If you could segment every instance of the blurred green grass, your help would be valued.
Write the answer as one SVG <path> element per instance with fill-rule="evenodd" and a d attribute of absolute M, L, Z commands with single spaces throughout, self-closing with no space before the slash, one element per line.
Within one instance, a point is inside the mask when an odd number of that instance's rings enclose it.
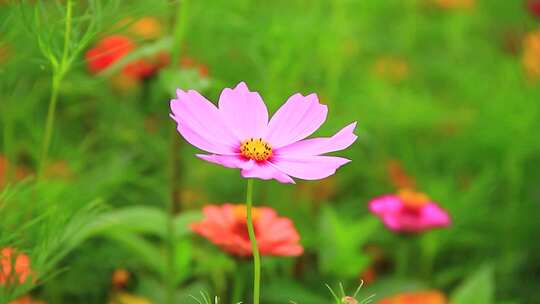
<path fill-rule="evenodd" d="M 270 205 L 295 221 L 307 253 L 297 261 L 268 259 L 263 270 L 268 303 L 283 303 L 291 299 L 301 303 L 318 303 L 329 296 L 323 284 L 341 281 L 353 288 L 358 278 L 337 268 L 352 262 L 358 275 L 370 261 L 360 246 L 373 243 L 382 248 L 391 264 L 397 246 L 396 237 L 380 226 L 353 234 L 354 229 L 323 228 L 329 216 L 337 216 L 337 227 L 371 226 L 366 204 L 371 197 L 396 190 L 388 179 L 387 167 L 389 160 L 398 160 L 409 175 L 414 177 L 419 187 L 451 212 L 453 224 L 450 229 L 427 233 L 419 242 L 418 260 L 411 261 L 411 277 L 396 282 L 391 270 L 382 270 L 375 282 L 362 291 L 382 296 L 398 289 L 439 288 L 450 294 L 486 265 L 493 273 L 495 301 L 482 303 L 536 303 L 539 297 L 540 245 L 535 241 L 539 230 L 540 138 L 536 133 L 540 128 L 540 86 L 528 81 L 521 65 L 521 40 L 526 32 L 538 29 L 538 21 L 530 18 L 521 1 L 478 1 L 471 9 L 444 9 L 424 1 L 256 1 L 234 0 L 226 1 L 191 1 L 183 53 L 208 67 L 212 83 L 204 94 L 211 100 L 217 100 L 221 89 L 245 80 L 252 90 L 259 91 L 273 112 L 290 94 L 315 92 L 330 109 L 328 120 L 317 135 L 330 135 L 345 123 L 357 120 L 359 141 L 343 155 L 353 160 L 330 183 L 330 194 L 318 201 L 319 192 L 328 182 L 301 182 L 296 186 L 257 182 L 257 203 Z M 70 179 L 47 180 L 37 194 L 47 202 L 58 201 L 72 211 L 99 197 L 112 209 L 133 206 L 165 207 L 169 199 L 169 141 L 172 122 L 168 116 L 168 102 L 175 92 L 165 90 L 158 76 L 127 91 L 114 89 L 108 77 L 89 75 L 83 54 L 77 57 L 61 88 L 50 160 L 66 160 L 73 175 Z M 44 60 L 31 27 L 35 3 L 0 5 L 0 41 L 10 46 L 7 59 L 0 63 L 1 149 L 10 161 L 34 171 L 38 164 L 50 87 L 50 65 Z M 127 249 L 104 237 L 87 241 L 57 264 L 62 271 L 38 289 L 37 293 L 52 303 L 102 303 L 108 292 L 110 271 L 118 267 L 127 267 L 138 276 L 134 291 L 153 285 L 151 272 Z M 237 172 L 205 163 L 193 157 L 197 149 L 181 143 L 180 171 L 183 209 L 196 209 L 207 203 L 242 202 L 244 185 Z M 163 38 L 171 37 L 175 2 L 104 1 L 102 15 L 84 14 L 90 2 L 76 2 L 74 39 L 80 38 L 91 18 L 98 20 L 94 41 L 125 17 L 155 16 L 163 23 Z M 201 283 L 220 296 L 227 294 L 228 282 L 237 264 L 200 238 L 190 237 L 192 252 L 188 278 L 182 286 Z M 61 51 L 63 5 L 52 1 L 39 4 L 46 21 L 39 29 L 56 52 Z M 14 225 L 1 224 L 0 245 L 8 241 Z M 322 240 L 337 240 L 343 238 L 345 247 L 324 248 Z M 517 39 L 517 51 L 511 52 L 504 45 Z M 335 265 L 322 263 L 342 251 Z M 15 209 L 5 216 L 20 219 Z M 28 248 L 38 241 L 26 236 Z M 271 290 L 283 290 L 282 298 Z M 179 83 L 178 87 L 189 87 L 189 83 Z M 346 247 L 358 239 L 356 247 Z M 148 46 L 154 42 L 138 41 Z"/>

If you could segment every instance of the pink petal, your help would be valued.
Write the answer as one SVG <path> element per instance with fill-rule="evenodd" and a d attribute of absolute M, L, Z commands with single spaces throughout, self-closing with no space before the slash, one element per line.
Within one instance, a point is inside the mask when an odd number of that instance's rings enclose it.
<path fill-rule="evenodd" d="M 192 90 L 186 92 L 179 89 L 177 92 L 177 99 L 173 99 L 170 104 L 172 113 L 171 116 L 177 123 L 177 130 L 187 141 L 198 148 L 212 153 L 223 154 L 234 154 L 239 142 L 223 121 L 217 108 L 197 92 Z"/>
<path fill-rule="evenodd" d="M 253 167 L 248 169 L 243 169 L 241 172 L 242 177 L 247 178 L 257 178 L 261 179 L 266 180 L 274 179 L 282 183 L 289 183 L 293 184 L 295 183 L 292 178 L 275 167 L 269 162 L 254 162 Z"/>
<path fill-rule="evenodd" d="M 357 136 L 353 133 L 357 123 L 354 122 L 341 130 L 333 136 L 329 138 L 315 138 L 302 140 L 291 144 L 282 148 L 280 148 L 274 153 L 282 155 L 319 155 L 345 149 L 355 142 Z"/>
<path fill-rule="evenodd" d="M 305 138 L 310 135 L 318 129 L 326 119 L 327 111 L 327 106 L 320 104 L 316 94 L 312 94 L 305 96 L 298 93 L 291 96 L 284 105 L 280 107 L 270 120 L 268 127 L 268 132 L 264 138 L 271 144 L 274 149 L 286 146 L 297 141 Z"/>
<path fill-rule="evenodd" d="M 381 217 L 383 222 L 386 227 L 393 231 L 401 231 L 405 229 L 400 221 L 399 215 L 395 214 L 385 214 Z"/>
<path fill-rule="evenodd" d="M 215 155 L 197 154 L 196 156 L 206 161 L 224 166 L 230 168 L 251 169 L 254 165 L 254 161 L 243 158 L 239 155 Z"/>
<path fill-rule="evenodd" d="M 263 136 L 266 131 L 268 123 L 268 111 L 260 95 L 256 92 L 250 92 L 246 84 L 242 81 L 234 89 L 226 88 L 222 91 L 219 100 L 219 111 L 226 122 L 231 128 L 239 141 L 243 141 L 250 138 L 259 138 Z"/>
<path fill-rule="evenodd" d="M 423 222 L 427 225 L 434 226 L 446 226 L 450 225 L 450 218 L 447 212 L 434 203 L 430 203 L 423 207 L 422 214 L 422 218 Z"/>
<path fill-rule="evenodd" d="M 383 195 L 372 199 L 369 203 L 369 208 L 372 213 L 379 215 L 390 214 L 394 214 L 399 213 L 403 205 L 400 198 L 395 195 Z"/>
<path fill-rule="evenodd" d="M 338 168 L 351 161 L 342 157 L 324 156 L 312 156 L 300 157 L 280 156 L 272 158 L 272 162 L 275 166 L 277 168 L 287 175 L 307 180 L 316 180 L 325 178 L 335 173 Z"/>

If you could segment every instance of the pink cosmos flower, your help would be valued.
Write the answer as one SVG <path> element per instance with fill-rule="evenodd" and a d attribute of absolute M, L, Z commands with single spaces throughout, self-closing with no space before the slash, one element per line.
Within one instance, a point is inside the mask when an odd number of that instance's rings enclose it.
<path fill-rule="evenodd" d="M 395 232 L 420 232 L 431 229 L 450 225 L 450 218 L 447 212 L 441 208 L 434 202 L 429 199 L 425 194 L 415 192 L 408 190 L 402 190 L 396 195 L 386 195 L 378 197 L 370 201 L 369 206 L 370 211 L 381 218 L 386 227 Z"/>
<path fill-rule="evenodd" d="M 334 174 L 337 169 L 351 160 L 339 157 L 321 155 L 327 153 L 342 150 L 350 146 L 358 138 L 353 132 L 356 126 L 356 122 L 347 126 L 333 136 L 326 138 L 305 139 L 317 130 L 325 120 L 327 115 L 327 106 L 320 104 L 316 94 L 305 95 L 297 94 L 292 95 L 270 120 L 267 109 L 260 95 L 256 92 L 251 92 L 245 83 L 241 82 L 234 89 L 226 88 L 221 92 L 218 108 L 197 92 L 193 90 L 185 91 L 178 89 L 176 98 L 171 101 L 172 118 L 177 122 L 177 130 L 189 143 L 211 154 L 197 154 L 201 159 L 227 167 L 240 169 L 244 178 L 275 179 L 283 183 L 294 183 L 293 177 L 308 180 L 315 180 L 324 178 Z"/>
<path fill-rule="evenodd" d="M 225 204 L 221 206 L 213 205 L 205 206 L 203 209 L 204 217 L 201 221 L 193 223 L 190 226 L 192 230 L 208 239 L 213 243 L 217 245 L 225 251 L 238 256 L 252 256 L 252 250 L 246 223 L 246 205 L 239 205 Z M 252 213 L 255 235 L 261 255 L 286 256 L 297 256 L 303 254 L 303 248 L 299 243 L 300 237 L 291 220 L 283 217 L 279 217 L 273 209 L 268 207 L 257 207 L 252 209 Z"/>

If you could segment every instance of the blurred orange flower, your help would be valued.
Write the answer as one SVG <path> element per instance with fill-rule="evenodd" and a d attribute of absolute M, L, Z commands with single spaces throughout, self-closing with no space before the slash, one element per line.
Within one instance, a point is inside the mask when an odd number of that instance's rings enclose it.
<path fill-rule="evenodd" d="M 317 183 L 298 183 L 297 194 L 301 197 L 306 197 L 313 201 L 314 203 L 318 204 L 322 202 L 329 201 L 336 195 L 338 184 L 336 176 L 331 176 L 325 179 L 324 179 Z"/>
<path fill-rule="evenodd" d="M 47 165 L 45 169 L 44 174 L 47 178 L 61 179 L 65 179 L 66 180 L 71 179 L 73 176 L 73 172 L 70 167 L 68 162 L 64 160 L 57 160 Z"/>
<path fill-rule="evenodd" d="M 31 297 L 27 295 L 9 303 L 10 304 L 46 304 L 46 302 L 38 300 L 36 300 Z"/>
<path fill-rule="evenodd" d="M 0 189 L 4 187 L 7 182 L 8 166 L 12 165 L 8 160 L 7 158 L 0 154 Z M 30 175 L 30 174 L 29 170 L 24 167 L 20 166 L 16 166 L 14 174 L 15 176 L 15 180 L 21 180 Z"/>
<path fill-rule="evenodd" d="M 112 275 L 112 285 L 117 289 L 122 289 L 126 286 L 129 281 L 131 276 L 129 272 L 125 269 L 115 269 Z"/>
<path fill-rule="evenodd" d="M 369 266 L 368 268 L 363 271 L 360 275 L 360 281 L 364 282 L 366 284 L 370 284 L 374 282 L 377 278 L 378 276 L 377 271 L 375 266 Z"/>
<path fill-rule="evenodd" d="M 448 303 L 447 299 L 445 295 L 439 291 L 435 290 L 431 290 L 427 291 L 403 293 L 390 297 L 384 299 L 379 301 L 378 304 L 446 304 Z"/>
<path fill-rule="evenodd" d="M 394 82 L 400 82 L 404 80 L 409 76 L 410 70 L 408 62 L 401 58 L 390 56 L 383 56 L 378 58 L 373 66 L 372 70 L 375 75 L 383 79 L 388 80 Z"/>
<path fill-rule="evenodd" d="M 471 9 L 475 7 L 475 0 L 431 0 L 435 3 L 434 4 L 441 8 L 446 9 Z"/>
<path fill-rule="evenodd" d="M 151 304 L 153 303 L 149 300 L 145 298 L 134 295 L 127 293 L 123 292 L 115 295 L 113 297 L 109 303 L 110 304 Z"/>
<path fill-rule="evenodd" d="M 162 26 L 160 22 L 157 18 L 148 16 L 147 17 L 143 17 L 139 19 L 134 22 L 129 26 L 128 31 L 133 34 L 144 39 L 154 39 L 159 38 L 162 34 Z"/>
<path fill-rule="evenodd" d="M 399 189 L 404 188 L 408 189 L 412 189 L 416 188 L 416 181 L 414 177 L 408 175 L 404 168 L 399 160 L 392 159 L 387 162 L 387 170 L 389 178 L 393 186 Z"/>
<path fill-rule="evenodd" d="M 208 67 L 200 63 L 197 63 L 196 61 L 189 57 L 182 57 L 180 61 L 180 66 L 187 69 L 192 68 L 197 69 L 199 73 L 200 76 L 205 77 L 209 75 L 208 68 Z"/>
<path fill-rule="evenodd" d="M 10 48 L 8 44 L 1 42 L 0 43 L 0 64 L 2 64 L 5 62 L 7 62 L 7 59 L 9 58 L 11 51 L 10 53 Z"/>
<path fill-rule="evenodd" d="M 533 32 L 526 35 L 523 44 L 523 48 L 522 63 L 526 73 L 530 81 L 536 81 L 540 76 L 540 30 Z"/>
<path fill-rule="evenodd" d="M 191 229 L 209 240 L 220 247 L 225 251 L 237 256 L 252 256 L 252 251 L 247 228 L 246 219 L 247 212 L 245 205 L 239 205 L 225 204 L 221 206 L 213 205 L 208 205 L 203 208 L 204 218 L 200 221 L 191 224 Z M 291 220 L 283 217 L 279 217 L 275 211 L 268 207 L 258 207 L 252 209 L 253 222 L 255 230 L 255 235 L 261 255 L 288 256 L 297 256 L 303 254 L 303 247 L 299 244 L 300 237 Z"/>
<path fill-rule="evenodd" d="M 0 250 L 0 285 L 13 284 L 24 284 L 28 278 L 32 273 L 29 257 L 23 253 L 19 253 L 14 249 L 10 247 L 6 247 Z"/>
<path fill-rule="evenodd" d="M 188 69 L 192 69 L 197 70 L 200 76 L 203 77 L 207 77 L 209 74 L 208 68 L 207 66 L 196 61 L 192 58 L 187 56 L 184 56 L 180 58 L 179 65 L 181 68 Z M 160 62 L 161 66 L 165 66 L 169 65 L 171 60 L 169 54 L 165 52 L 160 52 L 158 55 L 158 61 Z"/>

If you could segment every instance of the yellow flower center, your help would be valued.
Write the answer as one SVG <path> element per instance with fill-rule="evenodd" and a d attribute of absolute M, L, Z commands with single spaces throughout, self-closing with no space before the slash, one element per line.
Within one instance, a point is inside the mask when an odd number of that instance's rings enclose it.
<path fill-rule="evenodd" d="M 258 161 L 264 161 L 269 159 L 272 155 L 272 147 L 266 142 L 261 139 L 263 138 L 251 138 L 241 143 L 240 149 L 241 155 L 249 159 L 252 159 Z"/>
<path fill-rule="evenodd" d="M 405 189 L 406 190 L 400 190 L 398 194 L 398 195 L 402 201 L 406 208 L 407 207 L 413 209 L 419 209 L 430 201 L 430 199 L 426 194 Z"/>
<path fill-rule="evenodd" d="M 244 205 L 236 205 L 233 210 L 235 217 L 240 221 L 245 221 L 247 218 L 247 207 Z M 251 212 L 253 221 L 257 221 L 260 216 L 260 212 L 257 207 L 252 207 Z"/>

